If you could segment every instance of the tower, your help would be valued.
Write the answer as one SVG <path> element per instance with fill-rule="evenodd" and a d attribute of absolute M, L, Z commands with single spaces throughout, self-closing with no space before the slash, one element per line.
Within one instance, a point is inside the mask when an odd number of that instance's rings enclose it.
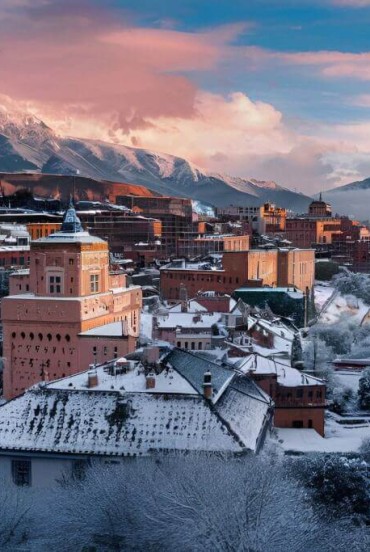
<path fill-rule="evenodd" d="M 31 243 L 29 275 L 25 293 L 18 290 L 25 289 L 25 275 L 14 274 L 10 279 L 10 295 L 3 299 L 2 305 L 4 370 L 4 396 L 11 399 L 42 379 L 41 373 L 46 370 L 50 380 L 59 378 L 85 370 L 89 362 L 106 360 L 135 350 L 139 327 L 141 304 L 141 289 L 137 286 L 127 287 L 124 273 L 112 274 L 109 269 L 109 252 L 107 243 L 83 230 L 81 223 L 71 202 L 65 214 L 60 231 Z M 115 322 L 122 329 L 122 320 L 127 330 L 125 334 L 113 327 Z M 18 283 L 22 276 L 22 286 Z"/>

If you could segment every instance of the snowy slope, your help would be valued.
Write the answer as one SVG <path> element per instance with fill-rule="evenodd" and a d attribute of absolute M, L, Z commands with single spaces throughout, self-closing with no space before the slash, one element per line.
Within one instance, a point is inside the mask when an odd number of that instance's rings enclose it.
<path fill-rule="evenodd" d="M 143 185 L 165 195 L 174 195 L 192 198 L 202 202 L 220 206 L 231 204 L 259 205 L 266 201 L 273 201 L 280 205 L 300 212 L 306 210 L 311 199 L 306 196 L 293 192 L 271 181 L 267 182 L 251 179 L 228 176 L 205 171 L 185 160 L 176 156 L 92 140 L 59 137 L 39 119 L 31 115 L 19 113 L 11 113 L 0 107 L 0 172 L 38 171 L 47 174 L 78 174 L 92 178 Z"/>

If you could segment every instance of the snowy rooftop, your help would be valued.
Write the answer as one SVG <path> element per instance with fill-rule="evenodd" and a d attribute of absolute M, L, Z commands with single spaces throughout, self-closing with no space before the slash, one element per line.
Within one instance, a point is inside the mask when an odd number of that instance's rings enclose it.
<path fill-rule="evenodd" d="M 171 311 L 167 314 L 161 315 L 156 315 L 155 319 L 157 327 L 161 329 L 169 328 L 170 329 L 178 327 L 200 329 L 208 329 L 212 327 L 212 325 L 220 321 L 221 317 L 220 313 L 207 313 L 175 312 Z"/>
<path fill-rule="evenodd" d="M 248 328 L 250 329 L 254 326 L 258 326 L 273 335 L 274 341 L 273 348 L 269 349 L 268 350 L 270 354 L 279 353 L 283 353 L 290 354 L 295 332 L 284 324 L 280 319 L 269 321 L 264 319 L 248 316 Z"/>
<path fill-rule="evenodd" d="M 107 369 L 103 366 L 98 366 L 96 369 L 98 380 L 98 385 L 89 390 L 96 392 L 103 391 L 110 391 L 146 393 L 150 392 L 154 394 L 163 393 L 194 395 L 198 394 L 194 387 L 188 383 L 188 381 L 173 369 L 165 370 L 161 373 L 155 376 L 156 383 L 153 389 L 146 389 L 146 378 L 141 364 L 137 364 L 126 373 L 111 375 Z M 78 374 L 58 380 L 47 385 L 49 389 L 80 390 L 88 390 L 88 372 L 83 372 Z"/>
<path fill-rule="evenodd" d="M 244 448 L 222 420 L 213 412 L 202 397 L 166 397 L 149 394 L 106 392 L 97 393 L 92 391 L 71 391 L 55 389 L 32 389 L 20 397 L 0 407 L 0 450 L 37 451 L 74 454 L 131 456 L 146 455 L 155 450 L 202 450 L 240 452 Z"/>
<path fill-rule="evenodd" d="M 58 232 L 51 234 L 47 237 L 36 240 L 37 243 L 72 243 L 107 243 L 101 239 L 97 237 L 91 235 L 87 232 L 82 231 L 80 232 L 72 233 L 62 232 Z"/>
<path fill-rule="evenodd" d="M 208 361 L 199 359 L 188 353 L 176 351 L 171 361 L 179 370 L 172 369 L 169 365 L 157 376 L 154 389 L 146 389 L 146 380 L 141 366 L 130 364 L 130 370 L 125 374 L 111 375 L 101 366 L 96 368 L 98 382 L 96 387 L 87 388 L 87 372 L 46 384 L 35 386 L 24 394 L 0 407 L 0 451 L 26 451 L 68 454 L 133 456 L 146 455 L 152 451 L 169 450 L 188 450 L 238 452 L 257 449 L 270 415 L 271 401 L 246 376 L 239 376 Z M 203 397 L 200 384 L 204 376 L 204 369 L 211 367 L 212 379 L 219 396 L 223 392 L 218 403 L 213 405 Z M 185 363 L 185 355 L 191 360 L 190 364 Z"/>
<path fill-rule="evenodd" d="M 128 334 L 125 328 L 123 321 L 113 322 L 108 324 L 99 326 L 89 330 L 84 331 L 79 334 L 81 336 L 101 336 L 120 337 Z"/>
<path fill-rule="evenodd" d="M 259 374 L 276 374 L 278 383 L 285 387 L 309 386 L 326 385 L 323 381 L 318 378 L 308 375 L 298 370 L 280 362 L 254 353 L 240 360 L 236 365 L 237 369 L 246 374 L 250 373 Z"/>
<path fill-rule="evenodd" d="M 207 309 L 195 300 L 193 299 L 187 301 L 187 309 L 189 313 L 200 312 L 207 312 Z M 183 304 L 179 303 L 167 309 L 172 313 L 178 313 L 182 312 L 182 305 Z"/>

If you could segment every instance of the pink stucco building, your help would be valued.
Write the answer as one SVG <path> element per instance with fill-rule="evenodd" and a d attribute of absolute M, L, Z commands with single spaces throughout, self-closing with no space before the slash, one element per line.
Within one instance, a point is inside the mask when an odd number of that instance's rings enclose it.
<path fill-rule="evenodd" d="M 10 295 L 2 300 L 2 314 L 4 341 L 4 397 L 9 399 L 20 394 L 26 389 L 39 381 L 64 377 L 86 369 L 90 362 L 102 362 L 134 351 L 139 330 L 142 299 L 140 286 L 127 287 L 125 274 L 111 273 L 109 265 L 109 253 L 107 243 L 83 230 L 74 208 L 71 204 L 67 211 L 60 231 L 31 243 L 29 271 L 14 274 L 10 279 Z"/>

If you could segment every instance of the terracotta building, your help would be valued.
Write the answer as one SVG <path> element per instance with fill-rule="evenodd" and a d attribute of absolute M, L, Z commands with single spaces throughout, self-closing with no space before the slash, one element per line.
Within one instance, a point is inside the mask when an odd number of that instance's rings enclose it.
<path fill-rule="evenodd" d="M 273 400 L 275 404 L 274 419 L 274 427 L 289 428 L 313 428 L 322 436 L 324 436 L 325 399 L 326 387 L 323 380 L 310 376 L 277 361 L 269 359 L 257 354 L 249 354 L 242 363 L 238 365 L 238 369 L 250 376 Z"/>
<path fill-rule="evenodd" d="M 278 207 L 274 204 L 268 202 L 260 206 L 237 206 L 231 205 L 225 208 L 217 208 L 216 213 L 218 217 L 226 219 L 230 218 L 233 219 L 248 222 L 252 230 L 260 234 L 280 232 L 284 232 L 287 213 L 286 209 Z"/>
<path fill-rule="evenodd" d="M 177 252 L 179 256 L 191 257 L 198 256 L 205 256 L 216 253 L 222 253 L 225 251 L 244 251 L 249 249 L 250 239 L 249 235 L 217 234 L 198 236 L 193 239 L 179 238 L 177 241 Z"/>
<path fill-rule="evenodd" d="M 106 242 L 84 231 L 72 205 L 67 211 L 60 231 L 31 243 L 29 274 L 25 271 L 10 277 L 10 295 L 2 300 L 2 311 L 4 355 L 4 395 L 8 399 L 18 395 L 32 385 L 42 380 L 55 379 L 76 373 L 90 363 L 124 355 L 134 350 L 139 330 L 141 303 L 141 290 L 139 286 L 126 287 L 125 274 L 110 272 L 108 247 Z"/>
<path fill-rule="evenodd" d="M 198 292 L 213 291 L 219 293 L 231 293 L 236 289 L 242 286 L 258 287 L 265 286 L 293 286 L 305 291 L 312 288 L 314 281 L 314 250 L 305 250 L 254 249 L 247 251 L 232 251 L 224 252 L 221 265 L 211 267 L 202 263 L 187 263 L 181 260 L 167 265 L 160 270 L 160 279 L 161 291 L 163 298 L 172 301 L 180 299 L 179 292 L 181 283 L 185 286 L 189 297 L 195 297 Z"/>
<path fill-rule="evenodd" d="M 302 217 L 291 218 L 286 220 L 286 227 L 285 238 L 291 242 L 294 247 L 303 248 L 313 247 L 319 245 L 328 245 L 332 244 L 333 236 L 341 233 L 341 218 L 311 218 L 306 216 Z"/>

